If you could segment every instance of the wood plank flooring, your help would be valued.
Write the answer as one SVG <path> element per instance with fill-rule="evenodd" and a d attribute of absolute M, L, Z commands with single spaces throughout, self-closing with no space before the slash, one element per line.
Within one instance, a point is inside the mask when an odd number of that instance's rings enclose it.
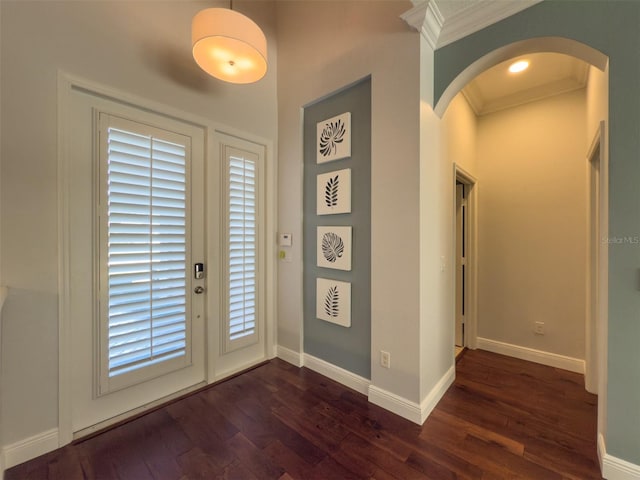
<path fill-rule="evenodd" d="M 581 375 L 482 351 L 467 351 L 457 363 L 457 379 L 422 428 L 367 402 L 367 398 L 309 370 L 296 368 L 278 359 L 245 374 L 181 400 L 90 439 L 60 449 L 6 471 L 5 479 L 69 480 L 80 479 L 236 479 L 240 480 L 429 479 L 490 479 L 581 480 L 600 479 L 596 450 L 596 397 L 585 392 Z"/>

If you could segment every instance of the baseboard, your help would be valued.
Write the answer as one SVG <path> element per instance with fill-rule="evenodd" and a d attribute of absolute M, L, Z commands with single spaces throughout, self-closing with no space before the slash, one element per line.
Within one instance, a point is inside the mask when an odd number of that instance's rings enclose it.
<path fill-rule="evenodd" d="M 477 348 L 480 349 L 521 359 L 582 374 L 585 372 L 585 364 L 584 360 L 520 346 L 479 337 L 477 339 Z"/>
<path fill-rule="evenodd" d="M 371 381 L 365 378 L 311 355 L 305 353 L 303 357 L 303 365 L 308 368 L 350 388 L 366 395 L 368 392 Z"/>
<path fill-rule="evenodd" d="M 370 385 L 368 393 L 368 401 L 396 414 L 414 423 L 422 425 L 422 414 L 421 405 L 417 403 L 373 385 Z"/>
<path fill-rule="evenodd" d="M 603 463 L 604 457 L 606 453 L 606 449 L 604 437 L 602 434 L 598 433 L 597 442 L 597 452 L 599 464 L 601 472 L 603 471 Z"/>
<path fill-rule="evenodd" d="M 416 403 L 380 388 L 373 385 L 369 387 L 369 393 L 368 397 L 369 401 L 398 415 L 419 425 L 422 425 L 455 379 L 455 367 L 452 366 L 436 384 L 420 404 Z"/>
<path fill-rule="evenodd" d="M 601 462 L 602 476 L 608 480 L 640 480 L 640 466 L 618 458 L 610 455 L 606 453 L 606 446 L 603 435 L 598 435 L 598 452 Z"/>
<path fill-rule="evenodd" d="M 433 409 L 442 396 L 453 381 L 455 374 L 453 366 L 438 383 L 421 404 L 415 403 L 393 393 L 372 385 L 369 380 L 319 358 L 306 353 L 300 354 L 284 347 L 277 346 L 277 356 L 287 362 L 299 367 L 306 367 L 343 385 L 368 396 L 370 402 L 388 410 L 413 422 L 421 425 Z"/>
<path fill-rule="evenodd" d="M 420 405 L 421 409 L 421 425 L 425 421 L 449 388 L 453 383 L 455 379 L 455 366 L 451 366 L 449 370 L 445 374 L 437 383 L 422 401 Z"/>
<path fill-rule="evenodd" d="M 278 345 L 276 347 L 276 356 L 281 359 L 299 368 L 303 366 L 303 353 L 297 352 L 282 346 Z"/>
<path fill-rule="evenodd" d="M 58 429 L 55 428 L 6 446 L 2 449 L 2 453 L 4 468 L 8 469 L 32 459 L 36 457 L 52 451 L 59 447 L 58 433 Z"/>

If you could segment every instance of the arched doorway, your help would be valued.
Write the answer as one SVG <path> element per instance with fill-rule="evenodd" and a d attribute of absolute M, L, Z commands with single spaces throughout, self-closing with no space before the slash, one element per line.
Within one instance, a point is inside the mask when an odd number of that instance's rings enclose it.
<path fill-rule="evenodd" d="M 456 76 L 436 99 L 434 110 L 438 116 L 442 116 L 453 98 L 470 81 L 484 71 L 500 63 L 515 57 L 538 52 L 552 52 L 564 54 L 576 57 L 604 71 L 608 62 L 608 57 L 600 51 L 585 44 L 565 37 L 538 37 L 512 43 L 496 49 L 476 60 Z"/>
<path fill-rule="evenodd" d="M 601 125 L 600 120 L 587 134 L 591 146 L 584 151 L 585 165 L 594 166 L 597 161 L 596 173 L 590 172 L 588 191 L 590 192 L 590 254 L 585 260 L 588 266 L 588 276 L 585 287 L 590 303 L 587 307 L 588 313 L 585 323 L 586 339 L 585 344 L 586 382 L 589 390 L 599 393 L 598 422 L 598 434 L 605 432 L 606 420 L 606 411 L 608 303 L 607 263 L 608 259 L 608 242 L 597 241 L 608 235 L 608 112 L 605 107 Z M 599 70 L 608 74 L 608 57 L 601 52 L 583 43 L 563 37 L 539 37 L 512 43 L 496 49 L 475 60 L 460 72 L 440 93 L 436 92 L 434 112 L 440 117 L 444 115 L 455 96 L 475 77 L 492 67 L 513 58 L 538 52 L 551 52 L 574 56 L 590 64 Z M 599 222 L 596 226 L 595 219 Z M 592 300 L 595 295 L 596 301 Z"/>

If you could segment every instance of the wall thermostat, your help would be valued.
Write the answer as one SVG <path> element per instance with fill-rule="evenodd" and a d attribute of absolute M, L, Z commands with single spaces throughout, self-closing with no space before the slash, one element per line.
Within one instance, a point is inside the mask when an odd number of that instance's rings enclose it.
<path fill-rule="evenodd" d="M 290 233 L 283 233 L 279 234 L 279 246 L 285 247 L 288 246 L 292 246 L 292 234 Z"/>

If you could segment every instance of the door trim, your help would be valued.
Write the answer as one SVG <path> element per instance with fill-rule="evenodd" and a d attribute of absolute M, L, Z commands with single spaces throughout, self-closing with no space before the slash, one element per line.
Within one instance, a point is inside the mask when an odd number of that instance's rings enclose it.
<path fill-rule="evenodd" d="M 587 196 L 586 200 L 588 209 L 587 226 L 587 233 L 588 245 L 587 252 L 586 299 L 585 348 L 585 387 L 588 391 L 599 394 L 598 431 L 602 431 L 606 409 L 602 404 L 606 404 L 608 315 L 608 178 L 608 153 L 606 123 L 603 119 L 599 124 L 586 154 L 587 182 Z M 598 185 L 598 199 L 597 212 L 591 211 L 591 205 L 593 192 L 591 186 L 592 162 L 599 162 Z M 592 258 L 591 254 L 593 238 L 591 231 L 595 213 L 598 218 L 598 247 L 596 251 L 597 259 Z M 591 305 L 593 293 L 597 294 L 597 318 L 593 319 Z M 594 283 L 592 277 L 595 272 L 597 277 Z M 595 287 L 595 292 L 591 289 L 592 283 Z M 599 157 L 594 156 L 599 149 Z M 591 339 L 595 336 L 595 342 Z"/>
<path fill-rule="evenodd" d="M 58 230 L 58 368 L 58 446 L 62 447 L 73 440 L 72 416 L 71 336 L 70 311 L 71 300 L 70 295 L 70 217 L 69 210 L 70 188 L 69 177 L 70 167 L 68 138 L 70 133 L 69 108 L 72 92 L 77 91 L 86 92 L 166 116 L 181 119 L 205 130 L 205 164 L 210 166 L 214 160 L 213 141 L 214 132 L 220 131 L 264 146 L 266 158 L 266 244 L 266 254 L 265 290 L 266 300 L 265 338 L 265 359 L 275 357 L 275 320 L 277 316 L 276 294 L 277 272 L 275 261 L 276 250 L 277 206 L 277 172 L 273 144 L 270 140 L 222 125 L 205 118 L 84 79 L 59 70 L 57 78 L 58 123 L 57 134 L 58 146 L 57 150 Z M 207 312 L 206 329 L 212 329 L 213 315 Z M 212 383 L 214 379 L 210 371 L 206 368 L 206 383 Z M 186 393 L 181 391 L 159 400 L 158 402 Z M 157 401 L 135 410 L 150 409 Z M 245 369 L 250 365 L 244 364 L 233 371 Z"/>
<path fill-rule="evenodd" d="M 453 218 L 456 219 L 456 181 L 463 183 L 467 188 L 467 210 L 468 218 L 467 272 L 466 276 L 467 280 L 468 301 L 466 313 L 465 336 L 465 346 L 471 349 L 477 349 L 477 303 L 478 253 L 477 242 L 478 238 L 477 219 L 477 201 L 478 187 L 476 178 L 458 164 L 454 163 L 453 200 L 452 198 Z M 454 238 L 452 265 L 455 265 L 456 259 L 455 244 L 456 240 L 455 221 L 453 227 L 453 240 Z M 455 329 L 455 308 L 456 296 L 454 292 L 454 317 L 451 323 L 453 329 Z M 453 280 L 453 290 L 455 293 L 455 274 Z"/>

